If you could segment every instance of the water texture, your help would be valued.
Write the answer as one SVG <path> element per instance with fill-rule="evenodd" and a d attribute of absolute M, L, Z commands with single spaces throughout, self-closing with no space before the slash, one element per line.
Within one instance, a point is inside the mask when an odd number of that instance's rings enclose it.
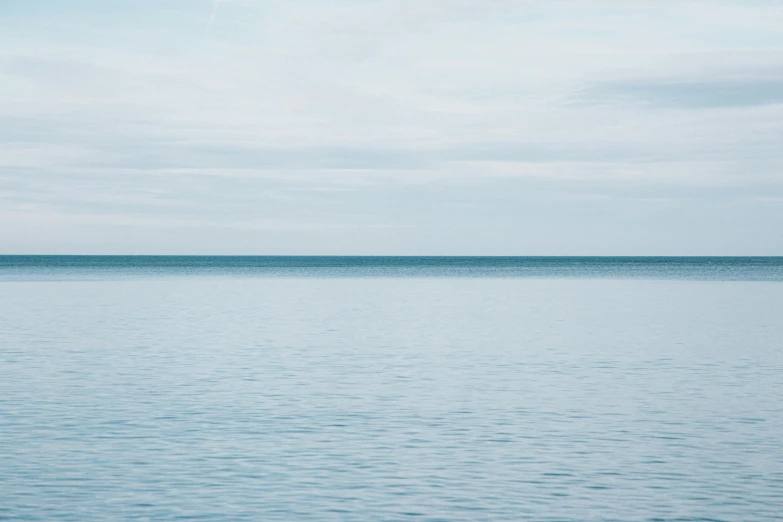
<path fill-rule="evenodd" d="M 580 273 L 569 259 L 534 262 L 555 264 L 556 277 L 519 275 L 531 266 L 509 260 L 499 278 L 494 264 L 482 273 L 479 261 L 449 261 L 439 270 L 430 257 L 418 273 L 388 261 L 376 270 L 329 258 L 299 258 L 300 265 L 258 268 L 259 258 L 232 258 L 221 269 L 219 258 L 197 258 L 184 267 L 160 257 L 127 268 L 115 257 L 102 264 L 95 258 L 64 258 L 28 261 L 0 257 L 0 520 L 450 520 L 621 521 L 683 520 L 780 521 L 783 501 L 783 292 L 776 258 L 723 260 L 722 278 L 704 261 L 656 261 L 650 272 L 602 261 Z M 472 276 L 453 267 L 471 265 Z"/>

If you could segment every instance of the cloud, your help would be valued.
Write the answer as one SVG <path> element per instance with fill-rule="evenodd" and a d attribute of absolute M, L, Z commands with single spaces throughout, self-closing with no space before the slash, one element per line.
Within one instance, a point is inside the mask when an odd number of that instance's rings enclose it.
<path fill-rule="evenodd" d="M 779 79 L 722 80 L 712 81 L 651 82 L 619 82 L 597 85 L 582 92 L 582 100 L 594 103 L 638 103 L 652 107 L 695 109 L 734 107 L 748 107 L 783 103 L 783 76 Z"/>
<path fill-rule="evenodd" d="M 212 13 L 209 19 L 207 24 L 207 28 L 211 27 L 217 16 L 219 10 L 220 4 L 220 0 L 213 0 L 213 8 Z"/>
<path fill-rule="evenodd" d="M 783 180 L 780 142 L 783 131 L 783 38 L 780 33 L 783 11 L 778 3 L 707 0 L 677 2 L 594 0 L 432 0 L 325 1 L 219 0 L 208 2 L 141 0 L 128 5 L 44 10 L 20 7 L 0 21 L 0 202 L 8 208 L 47 204 L 53 215 L 81 208 L 85 216 L 107 216 L 106 222 L 120 223 L 125 215 L 191 221 L 195 224 L 287 221 L 357 223 L 357 237 L 366 245 L 381 243 L 358 229 L 358 223 L 397 224 L 409 231 L 409 218 L 445 230 L 452 226 L 433 217 L 431 208 L 448 208 L 456 227 L 488 222 L 464 209 L 502 210 L 508 223 L 521 221 L 525 211 L 498 202 L 537 193 L 539 210 L 568 201 L 643 199 L 654 188 L 656 201 L 688 197 L 683 187 L 724 188 L 775 198 Z M 452 196 L 463 204 L 452 206 L 436 195 Z M 627 219 L 630 209 L 618 208 L 617 219 Z"/>

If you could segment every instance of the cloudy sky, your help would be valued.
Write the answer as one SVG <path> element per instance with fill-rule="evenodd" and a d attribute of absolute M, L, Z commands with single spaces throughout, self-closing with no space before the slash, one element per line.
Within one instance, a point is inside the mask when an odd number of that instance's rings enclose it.
<path fill-rule="evenodd" d="M 767 0 L 0 0 L 0 253 L 648 255 L 783 255 L 783 1 Z"/>

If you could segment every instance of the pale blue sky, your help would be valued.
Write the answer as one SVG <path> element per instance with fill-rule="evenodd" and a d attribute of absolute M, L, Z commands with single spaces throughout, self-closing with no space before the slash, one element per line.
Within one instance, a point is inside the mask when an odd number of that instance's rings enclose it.
<path fill-rule="evenodd" d="M 408 254 L 523 255 L 783 255 L 783 2 L 738 0 L 316 0 L 0 0 L 0 253 Z"/>

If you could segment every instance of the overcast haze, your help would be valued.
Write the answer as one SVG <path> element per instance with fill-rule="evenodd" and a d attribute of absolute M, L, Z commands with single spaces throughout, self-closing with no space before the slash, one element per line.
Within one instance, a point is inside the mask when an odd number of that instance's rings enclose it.
<path fill-rule="evenodd" d="M 783 2 L 726 0 L 283 0 L 0 0 L 0 253 L 185 254 L 726 255 L 783 255 Z"/>

